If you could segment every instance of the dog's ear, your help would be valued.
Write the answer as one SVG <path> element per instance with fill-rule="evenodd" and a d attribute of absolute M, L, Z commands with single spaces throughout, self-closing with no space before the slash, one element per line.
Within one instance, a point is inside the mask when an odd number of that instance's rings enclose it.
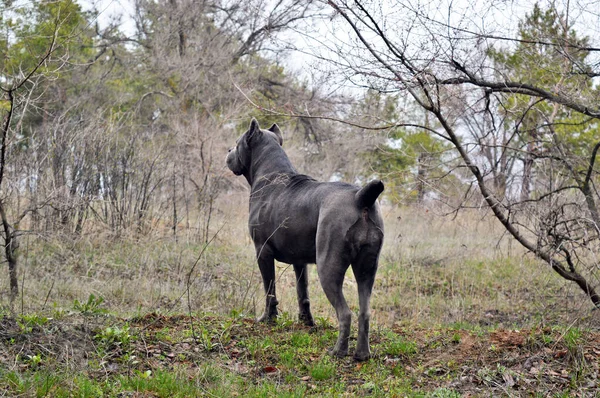
<path fill-rule="evenodd" d="M 280 129 L 277 124 L 273 124 L 268 130 L 272 132 L 278 137 L 279 143 L 281 145 L 283 144 L 283 140 L 282 133 Z"/>
<path fill-rule="evenodd" d="M 254 118 L 252 118 L 246 138 L 246 140 L 249 144 L 251 139 L 261 133 L 261 132 L 258 121 Z"/>

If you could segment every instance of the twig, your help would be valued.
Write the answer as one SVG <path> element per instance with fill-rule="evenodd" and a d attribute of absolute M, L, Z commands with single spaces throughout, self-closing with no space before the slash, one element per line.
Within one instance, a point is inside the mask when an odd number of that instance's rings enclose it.
<path fill-rule="evenodd" d="M 231 82 L 235 87 L 253 107 L 257 109 L 275 116 L 279 116 L 289 118 L 310 119 L 327 120 L 336 122 L 362 129 L 376 131 L 387 130 L 400 127 L 406 127 L 422 129 L 430 132 L 446 140 L 449 140 L 449 138 L 435 130 L 423 125 L 412 123 L 394 123 L 381 126 L 367 126 L 337 118 L 329 116 L 319 115 L 315 116 L 307 114 L 297 114 L 280 112 L 270 108 L 266 108 L 257 104 L 249 98 L 235 82 Z"/>

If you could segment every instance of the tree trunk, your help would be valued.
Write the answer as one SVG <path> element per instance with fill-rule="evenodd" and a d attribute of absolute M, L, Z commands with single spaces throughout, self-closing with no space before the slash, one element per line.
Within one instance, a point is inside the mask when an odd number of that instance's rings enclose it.
<path fill-rule="evenodd" d="M 523 174 L 521 190 L 520 195 L 520 200 L 525 201 L 530 199 L 532 179 L 533 159 L 528 149 L 525 159 L 523 161 Z"/>
<path fill-rule="evenodd" d="M 5 256 L 7 260 L 9 270 L 10 292 L 10 303 L 12 308 L 15 299 L 17 298 L 19 290 L 18 286 L 17 269 L 17 254 L 18 244 L 17 237 L 14 230 L 8 222 L 4 206 L 4 202 L 0 199 L 0 217 L 3 227 Z"/>
<path fill-rule="evenodd" d="M 425 181 L 427 177 L 428 157 L 428 153 L 422 152 L 418 155 L 417 162 L 418 166 L 417 175 L 417 203 L 422 204 L 424 200 L 425 196 Z"/>

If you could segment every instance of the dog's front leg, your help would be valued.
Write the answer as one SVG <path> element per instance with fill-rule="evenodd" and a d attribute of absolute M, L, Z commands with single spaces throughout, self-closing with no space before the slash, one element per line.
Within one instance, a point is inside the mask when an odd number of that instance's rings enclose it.
<path fill-rule="evenodd" d="M 310 306 L 310 302 L 308 292 L 308 283 L 307 264 L 293 264 L 294 269 L 296 277 L 296 286 L 299 309 L 299 320 L 307 326 L 314 326 L 314 321 L 311 313 Z"/>
<path fill-rule="evenodd" d="M 278 314 L 277 306 L 278 302 L 276 297 L 275 274 L 274 259 L 272 255 L 261 253 L 258 262 L 259 267 L 263 281 L 264 288 L 266 299 L 266 304 L 264 313 L 258 318 L 258 322 L 265 322 L 274 321 Z"/>

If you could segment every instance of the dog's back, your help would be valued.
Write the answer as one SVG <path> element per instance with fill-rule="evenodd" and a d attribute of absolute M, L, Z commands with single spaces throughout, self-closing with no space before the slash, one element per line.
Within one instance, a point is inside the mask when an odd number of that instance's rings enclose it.
<path fill-rule="evenodd" d="M 255 243 L 263 250 L 271 250 L 278 261 L 289 263 L 299 262 L 316 263 L 319 250 L 318 235 L 334 235 L 347 238 L 346 246 L 336 245 L 336 252 L 346 257 L 350 250 L 358 251 L 358 247 L 368 243 L 378 247 L 375 230 L 381 231 L 381 241 L 383 226 L 376 201 L 383 188 L 383 184 L 376 179 L 361 189 L 353 185 L 339 182 L 319 182 L 308 176 L 296 174 L 267 177 L 263 186 L 252 194 L 250 201 L 249 229 Z M 365 233 L 361 232 L 364 226 L 368 227 Z M 366 242 L 363 237 L 367 237 L 371 240 Z M 347 235 L 352 227 L 352 234 Z"/>

